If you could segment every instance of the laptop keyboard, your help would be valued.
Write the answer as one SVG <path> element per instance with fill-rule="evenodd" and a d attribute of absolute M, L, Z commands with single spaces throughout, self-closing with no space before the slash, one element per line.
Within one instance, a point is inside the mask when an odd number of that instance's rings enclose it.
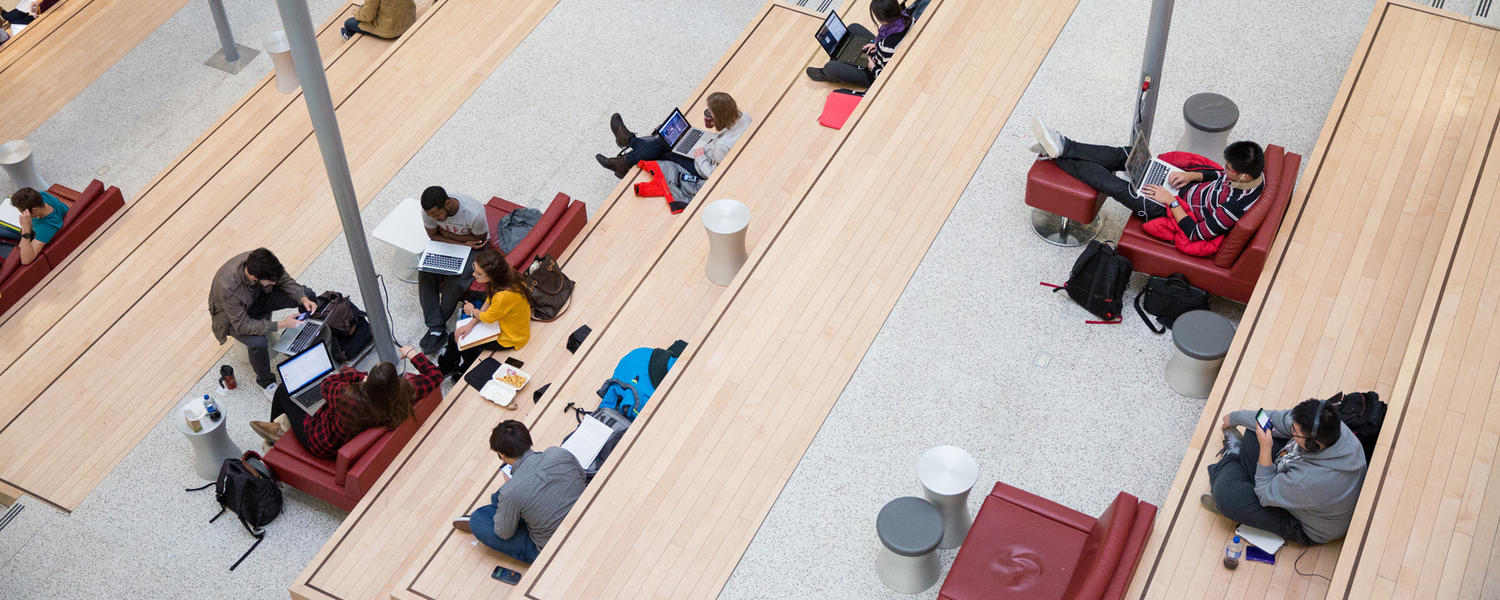
<path fill-rule="evenodd" d="M 1171 170 L 1160 163 L 1153 161 L 1147 165 L 1147 171 L 1142 181 L 1142 187 L 1149 185 L 1154 185 L 1166 187 L 1166 180 Z"/>
<path fill-rule="evenodd" d="M 431 269 L 447 271 L 453 273 L 458 273 L 462 267 L 464 262 L 464 258 L 437 254 L 427 253 L 423 255 L 422 266 L 425 269 Z"/>
<path fill-rule="evenodd" d="M 856 44 L 862 40 L 851 39 L 840 52 L 836 60 L 843 63 L 860 66 L 866 66 L 868 56 L 863 49 L 864 45 L 870 42 L 866 41 Z"/>
<path fill-rule="evenodd" d="M 306 349 L 319 339 L 321 331 L 321 325 L 317 323 L 306 323 L 293 341 L 289 349 L 292 354 L 299 353 Z"/>
<path fill-rule="evenodd" d="M 702 134 L 702 130 L 692 129 L 687 132 L 679 141 L 674 151 L 685 154 L 691 151 L 696 145 Z"/>

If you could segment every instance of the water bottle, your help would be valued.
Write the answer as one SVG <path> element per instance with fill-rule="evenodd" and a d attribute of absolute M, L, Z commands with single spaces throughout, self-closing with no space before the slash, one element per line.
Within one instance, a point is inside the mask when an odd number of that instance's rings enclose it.
<path fill-rule="evenodd" d="M 1223 561 L 1226 568 L 1233 569 L 1237 568 L 1243 555 L 1245 545 L 1240 536 L 1235 535 L 1226 546 L 1224 559 Z"/>
<path fill-rule="evenodd" d="M 206 414 L 211 420 L 216 422 L 222 418 L 222 416 L 216 404 L 209 395 L 205 394 L 203 397 L 203 401 L 206 413 Z"/>

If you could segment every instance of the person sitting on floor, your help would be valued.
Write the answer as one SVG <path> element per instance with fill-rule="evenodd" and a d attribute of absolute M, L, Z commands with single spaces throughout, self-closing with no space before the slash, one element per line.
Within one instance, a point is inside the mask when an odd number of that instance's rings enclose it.
<path fill-rule="evenodd" d="M 462 312 L 471 319 L 459 326 L 449 339 L 440 359 L 443 373 L 451 373 L 455 379 L 468 369 L 483 350 L 506 351 L 522 348 L 529 341 L 531 309 L 523 278 L 506 260 L 504 255 L 494 249 L 485 249 L 474 254 L 472 258 L 474 279 L 485 286 L 483 305 L 477 306 L 468 300 L 463 303 Z M 499 325 L 500 333 L 495 340 L 460 351 L 457 340 L 467 336 L 480 322 Z"/>
<path fill-rule="evenodd" d="M 428 237 L 435 241 L 464 245 L 480 251 L 488 246 L 489 230 L 484 205 L 471 197 L 449 194 L 442 186 L 431 186 L 425 189 L 421 197 L 422 218 Z M 472 260 L 458 276 L 418 271 L 419 302 L 428 331 L 419 344 L 423 352 L 434 356 L 442 347 L 448 332 L 446 324 L 473 281 Z"/>
<path fill-rule="evenodd" d="M 54 4 L 57 0 L 22 0 L 16 4 L 16 9 L 6 10 L 0 14 L 7 22 L 19 25 L 28 25 Z"/>
<path fill-rule="evenodd" d="M 1256 410 L 1233 411 L 1223 418 L 1224 448 L 1220 462 L 1207 466 L 1212 491 L 1201 496 L 1203 506 L 1234 521 L 1271 532 L 1287 540 L 1304 545 L 1322 544 L 1344 537 L 1350 525 L 1367 466 L 1362 445 L 1351 430 L 1343 424 L 1336 409 L 1320 399 L 1308 399 L 1289 410 L 1266 411 L 1272 427 L 1263 430 L 1256 422 Z M 1240 426 L 1254 431 L 1254 436 L 1244 436 L 1237 430 Z"/>
<path fill-rule="evenodd" d="M 298 308 L 310 313 L 317 309 L 316 294 L 290 276 L 274 254 L 263 247 L 234 256 L 219 268 L 212 281 L 208 304 L 213 333 L 221 345 L 231 336 L 246 346 L 257 384 L 265 393 L 268 399 L 274 399 L 277 382 L 271 370 L 267 335 L 278 330 L 294 327 L 300 322 L 296 313 L 277 321 L 268 320 L 274 310 Z"/>
<path fill-rule="evenodd" d="M 310 455 L 327 460 L 335 460 L 340 447 L 364 431 L 376 427 L 395 429 L 412 417 L 417 402 L 439 387 L 442 377 L 437 367 L 425 355 L 409 346 L 403 346 L 398 351 L 400 356 L 410 361 L 417 372 L 400 376 L 392 362 L 379 362 L 367 374 L 347 366 L 324 378 L 320 385 L 320 392 L 325 404 L 311 416 L 286 393 L 275 394 L 271 409 L 272 421 L 250 421 L 251 428 L 270 444 L 275 444 L 289 429 Z"/>
<path fill-rule="evenodd" d="M 471 533 L 486 546 L 528 564 L 532 562 L 550 539 L 586 487 L 585 474 L 576 457 L 567 450 L 555 446 L 538 453 L 532 449 L 532 439 L 525 425 L 515 420 L 507 420 L 494 427 L 490 439 L 490 447 L 512 471 L 493 495 L 490 504 L 476 508 L 470 515 L 453 518 L 452 525 L 456 530 Z"/>
<path fill-rule="evenodd" d="M 704 112 L 705 128 L 709 130 L 703 143 L 693 151 L 693 159 L 677 155 L 660 135 L 638 136 L 626 127 L 619 112 L 610 117 L 610 127 L 621 153 L 611 159 L 596 153 L 596 162 L 622 179 L 632 167 L 643 161 L 659 161 L 667 181 L 680 182 L 684 173 L 694 180 L 687 198 L 677 198 L 685 203 L 701 186 L 702 182 L 711 175 L 752 123 L 750 115 L 742 113 L 733 97 L 723 92 L 713 92 L 706 98 L 707 108 Z"/>
<path fill-rule="evenodd" d="M 869 87 L 884 69 L 913 22 L 912 14 L 904 3 L 896 0 L 873 0 L 870 6 L 870 13 L 879 30 L 873 34 L 863 25 L 856 23 L 849 25 L 847 34 L 873 38 L 873 42 L 865 45 L 864 49 L 868 57 L 865 66 L 855 66 L 832 60 L 826 62 L 822 68 L 810 67 L 806 70 L 807 76 L 815 81 L 842 83 L 862 87 Z"/>
<path fill-rule="evenodd" d="M 1130 181 L 1116 176 L 1114 172 L 1125 170 L 1131 146 L 1117 147 L 1088 144 L 1066 138 L 1046 126 L 1040 118 L 1035 118 L 1032 125 L 1037 144 L 1032 147 L 1068 174 L 1121 203 L 1147 221 L 1170 215 L 1190 241 L 1205 241 L 1226 235 L 1263 194 L 1265 155 L 1261 146 L 1251 141 L 1236 141 L 1224 149 L 1224 170 L 1207 169 L 1174 173 L 1167 178 L 1169 184 L 1180 189 L 1178 197 L 1163 186 L 1150 185 L 1143 188 L 1148 197 L 1137 196 Z"/>
<path fill-rule="evenodd" d="M 21 230 L 20 239 L 15 241 L 15 248 L 20 254 L 20 263 L 24 265 L 34 262 L 42 251 L 45 245 L 51 241 L 63 225 L 69 207 L 50 193 L 37 191 L 29 187 L 22 187 L 11 196 L 11 205 L 20 212 L 18 225 Z M 0 258 L 8 256 L 10 246 L 0 245 Z"/>
<path fill-rule="evenodd" d="M 405 33 L 416 21 L 416 9 L 414 0 L 366 0 L 354 16 L 346 20 L 340 31 L 341 37 L 347 41 L 355 34 L 364 34 L 386 39 L 394 39 Z"/>

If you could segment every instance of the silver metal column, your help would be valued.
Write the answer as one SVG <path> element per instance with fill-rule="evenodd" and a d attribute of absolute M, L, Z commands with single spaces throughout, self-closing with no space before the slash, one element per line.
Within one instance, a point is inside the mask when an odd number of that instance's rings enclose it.
<path fill-rule="evenodd" d="M 258 54 L 256 50 L 239 45 L 235 43 L 223 5 L 223 0 L 207 0 L 221 45 L 221 50 L 208 59 L 205 64 L 232 74 L 236 74 Z"/>
<path fill-rule="evenodd" d="M 293 60 L 302 88 L 343 227 L 361 294 L 371 322 L 374 345 L 381 360 L 400 365 L 390 325 L 368 247 L 351 176 L 312 23 L 305 0 L 277 0 L 277 4 L 291 49 Z"/>
<path fill-rule="evenodd" d="M 1135 131 L 1139 131 L 1149 143 L 1151 137 L 1165 52 L 1169 35 L 1170 24 L 1175 0 L 1153 0 L 1146 40 L 1140 78 L 1137 89 L 1139 96 L 1130 139 L 1133 143 Z"/>

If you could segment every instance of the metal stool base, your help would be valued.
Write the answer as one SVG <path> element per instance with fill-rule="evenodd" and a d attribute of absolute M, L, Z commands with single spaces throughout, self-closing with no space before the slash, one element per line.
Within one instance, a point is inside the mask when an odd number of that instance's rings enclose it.
<path fill-rule="evenodd" d="M 1083 223 L 1044 211 L 1040 209 L 1033 208 L 1031 217 L 1033 230 L 1043 241 L 1057 246 L 1068 247 L 1074 247 L 1086 244 L 1097 236 L 1100 229 L 1098 218 L 1092 223 Z"/>

